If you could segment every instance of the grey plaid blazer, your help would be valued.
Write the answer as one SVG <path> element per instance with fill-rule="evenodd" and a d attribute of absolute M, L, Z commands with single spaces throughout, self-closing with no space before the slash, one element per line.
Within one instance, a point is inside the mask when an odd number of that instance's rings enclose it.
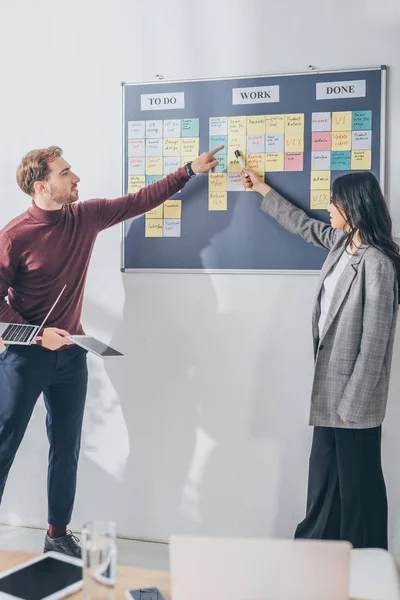
<path fill-rule="evenodd" d="M 324 279 L 339 259 L 345 248 L 347 236 L 342 230 L 336 230 L 327 224 L 311 218 L 272 189 L 263 199 L 261 209 L 276 220 L 286 229 L 319 247 L 329 249 L 329 254 L 322 268 L 318 284 L 312 318 L 312 330 L 314 345 L 315 371 L 311 398 L 310 425 L 358 429 L 375 427 L 381 424 L 385 416 L 394 339 L 398 309 L 398 288 L 395 270 L 391 261 L 384 253 L 370 246 L 363 245 L 355 252 L 338 281 L 322 334 L 319 340 L 318 324 L 320 313 L 320 295 Z M 348 423 L 343 422 L 340 417 L 348 418 Z"/>

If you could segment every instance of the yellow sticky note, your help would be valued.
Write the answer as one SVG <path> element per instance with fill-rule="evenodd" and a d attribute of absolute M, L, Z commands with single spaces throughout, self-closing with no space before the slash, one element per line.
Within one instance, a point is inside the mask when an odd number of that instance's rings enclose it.
<path fill-rule="evenodd" d="M 209 211 L 223 211 L 227 210 L 227 192 L 210 192 L 209 195 Z"/>
<path fill-rule="evenodd" d="M 181 219 L 181 200 L 168 200 L 164 202 L 164 218 L 167 219 Z"/>
<path fill-rule="evenodd" d="M 297 135 L 295 132 L 296 128 L 285 135 L 285 152 L 304 152 L 304 134 L 302 130 L 298 130 L 299 132 Z"/>
<path fill-rule="evenodd" d="M 246 155 L 246 147 L 247 139 L 246 135 L 230 135 L 228 138 L 228 172 L 240 172 L 241 168 L 239 163 L 234 153 L 236 149 L 239 150 L 244 160 Z"/>
<path fill-rule="evenodd" d="M 227 192 L 227 173 L 214 173 L 209 175 L 209 192 Z"/>
<path fill-rule="evenodd" d="M 181 138 L 168 138 L 164 139 L 164 156 L 180 156 L 181 154 Z"/>
<path fill-rule="evenodd" d="M 187 163 L 189 162 L 193 162 L 198 156 L 197 155 L 193 155 L 191 156 L 181 156 L 181 166 L 183 166 Z"/>
<path fill-rule="evenodd" d="M 237 117 L 228 117 L 228 135 L 246 135 L 247 116 L 239 116 Z"/>
<path fill-rule="evenodd" d="M 146 160 L 146 174 L 149 175 L 162 175 L 163 173 L 163 157 L 147 157 Z"/>
<path fill-rule="evenodd" d="M 329 206 L 330 202 L 330 189 L 326 190 L 311 190 L 310 201 L 310 208 L 313 210 L 327 210 Z"/>
<path fill-rule="evenodd" d="M 352 143 L 352 133 L 344 131 L 334 131 L 332 134 L 332 151 L 350 151 Z"/>
<path fill-rule="evenodd" d="M 265 172 L 277 172 L 284 171 L 284 155 L 283 151 L 278 153 L 265 153 Z"/>
<path fill-rule="evenodd" d="M 146 218 L 145 221 L 145 237 L 163 237 L 163 219 L 150 219 Z"/>
<path fill-rule="evenodd" d="M 151 210 L 146 213 L 146 219 L 162 219 L 163 217 L 163 204 L 162 204 Z"/>
<path fill-rule="evenodd" d="M 247 116 L 247 135 L 260 134 L 265 134 L 265 120 L 266 118 L 264 114 L 259 116 Z"/>
<path fill-rule="evenodd" d="M 343 111 L 341 112 L 332 112 L 332 131 L 352 131 L 352 111 Z"/>
<path fill-rule="evenodd" d="M 285 114 L 285 134 L 291 136 L 291 135 L 295 136 L 301 132 L 304 132 L 304 113 L 298 113 L 296 114 Z"/>
<path fill-rule="evenodd" d="M 331 171 L 311 171 L 311 190 L 329 190 L 330 188 L 331 175 Z"/>
<path fill-rule="evenodd" d="M 281 114 L 276 114 L 274 115 L 266 115 L 265 120 L 266 127 L 265 130 L 267 134 L 272 133 L 282 134 L 285 133 L 285 115 Z"/>
<path fill-rule="evenodd" d="M 372 150 L 355 150 L 351 152 L 351 170 L 370 170 L 372 162 Z"/>
<path fill-rule="evenodd" d="M 138 192 L 141 188 L 145 187 L 145 176 L 128 176 L 128 194 L 134 193 Z"/>
<path fill-rule="evenodd" d="M 264 176 L 265 168 L 265 153 L 257 153 L 255 154 L 248 154 L 246 160 L 246 166 L 255 171 L 256 173 Z"/>
<path fill-rule="evenodd" d="M 199 139 L 198 137 L 196 138 L 182 138 L 181 143 L 181 150 L 180 154 L 183 156 L 193 156 L 193 155 L 197 156 L 199 153 Z"/>

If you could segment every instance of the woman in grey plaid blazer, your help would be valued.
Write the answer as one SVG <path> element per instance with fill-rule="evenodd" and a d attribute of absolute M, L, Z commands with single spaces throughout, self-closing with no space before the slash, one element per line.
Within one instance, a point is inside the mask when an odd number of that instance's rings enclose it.
<path fill-rule="evenodd" d="M 381 462 L 381 424 L 385 415 L 399 299 L 400 256 L 398 247 L 393 240 L 391 219 L 377 180 L 371 173 L 354 173 L 337 178 L 333 183 L 330 208 L 330 224 L 313 219 L 259 180 L 256 174 L 247 169 L 242 172 L 244 185 L 263 194 L 261 209 L 275 219 L 287 230 L 322 248 L 328 249 L 329 253 L 321 271 L 312 319 L 315 365 L 314 379 L 311 398 L 310 425 L 315 426 L 310 459 L 306 518 L 297 526 L 295 537 L 348 540 L 356 547 L 387 547 L 387 497 Z"/>

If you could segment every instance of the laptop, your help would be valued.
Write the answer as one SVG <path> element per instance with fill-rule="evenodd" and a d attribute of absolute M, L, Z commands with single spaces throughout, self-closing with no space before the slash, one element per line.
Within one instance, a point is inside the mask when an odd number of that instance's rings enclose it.
<path fill-rule="evenodd" d="M 0 335 L 6 345 L 24 345 L 28 346 L 32 344 L 38 334 L 45 324 L 64 291 L 66 287 L 65 284 L 60 293 L 41 324 L 42 325 L 30 325 L 10 323 L 0 323 Z"/>
<path fill-rule="evenodd" d="M 97 356 L 101 358 L 106 359 L 124 356 L 122 353 L 92 336 L 88 335 L 72 335 L 67 338 L 86 350 L 91 352 Z"/>

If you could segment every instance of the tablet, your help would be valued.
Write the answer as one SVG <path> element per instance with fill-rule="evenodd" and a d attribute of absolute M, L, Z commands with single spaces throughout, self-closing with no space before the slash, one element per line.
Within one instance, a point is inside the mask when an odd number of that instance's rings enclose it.
<path fill-rule="evenodd" d="M 83 585 L 82 560 L 53 552 L 49 552 L 23 563 L 7 571 L 0 573 L 0 600 L 57 600 L 65 597 L 81 589 Z"/>
<path fill-rule="evenodd" d="M 119 357 L 123 356 L 123 354 L 111 347 L 97 339 L 91 336 L 85 335 L 72 335 L 67 337 L 76 344 L 102 358 L 108 358 Z"/>

